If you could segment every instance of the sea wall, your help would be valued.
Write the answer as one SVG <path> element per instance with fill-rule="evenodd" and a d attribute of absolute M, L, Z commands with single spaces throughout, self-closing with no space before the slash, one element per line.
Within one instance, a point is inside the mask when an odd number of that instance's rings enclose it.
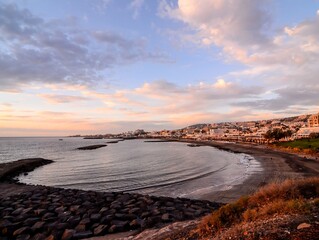
<path fill-rule="evenodd" d="M 147 228 L 155 227 L 159 227 L 172 222 L 193 219 L 206 215 L 221 206 L 221 204 L 203 200 L 193 200 L 181 198 L 158 197 L 131 193 L 115 192 L 98 192 L 56 188 L 41 186 L 37 187 L 19 194 L 13 194 L 4 198 L 0 198 L 0 238 L 13 239 L 11 238 L 27 239 L 31 238 L 38 239 L 78 239 L 126 231 L 135 230 L 140 231 Z M 24 170 L 28 171 L 38 166 L 52 162 L 41 159 L 26 159 L 5 165 L 0 165 L 0 172 L 5 180 L 10 180 L 9 177 L 15 176 Z"/>

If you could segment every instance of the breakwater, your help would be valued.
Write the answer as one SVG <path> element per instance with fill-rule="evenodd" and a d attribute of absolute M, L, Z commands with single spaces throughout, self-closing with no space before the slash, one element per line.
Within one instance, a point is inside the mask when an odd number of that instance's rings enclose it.
<path fill-rule="evenodd" d="M 25 191 L 19 194 L 13 194 L 4 198 L 0 198 L 0 238 L 15 239 L 27 239 L 31 238 L 38 239 L 79 239 L 119 232 L 134 230 L 140 231 L 147 228 L 155 227 L 159 227 L 167 223 L 197 218 L 208 214 L 214 210 L 220 207 L 221 204 L 203 200 L 192 200 L 183 198 L 158 197 L 146 195 L 118 192 L 99 192 L 57 188 L 42 186 L 38 186 L 34 189 Z M 28 170 L 28 163 L 33 166 L 41 163 L 44 159 L 32 160 L 26 159 L 18 163 L 25 165 L 24 169 Z M 14 171 L 11 171 L 10 176 L 15 176 Z M 15 166 L 17 162 L 11 164 Z M 21 173 L 21 169 L 17 172 Z"/>

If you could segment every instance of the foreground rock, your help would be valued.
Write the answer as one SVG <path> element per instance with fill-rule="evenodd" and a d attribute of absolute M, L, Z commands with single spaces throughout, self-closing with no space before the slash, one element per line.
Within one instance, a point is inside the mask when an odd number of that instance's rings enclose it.
<path fill-rule="evenodd" d="M 102 144 L 98 144 L 100 145 L 93 145 L 82 147 L 76 148 L 79 150 L 92 150 L 100 148 L 107 146 L 108 145 Z"/>
<path fill-rule="evenodd" d="M 50 239 L 79 239 L 132 230 L 140 230 L 176 221 L 180 221 L 197 218 L 204 215 L 208 214 L 215 209 L 219 208 L 220 204 L 207 201 L 185 199 L 181 198 L 158 197 L 136 194 L 120 193 L 101 193 L 97 192 L 54 188 L 39 186 L 37 189 L 24 193 L 7 197 L 0 200 L 0 238 L 21 238 L 36 237 L 39 233 L 42 237 Z"/>

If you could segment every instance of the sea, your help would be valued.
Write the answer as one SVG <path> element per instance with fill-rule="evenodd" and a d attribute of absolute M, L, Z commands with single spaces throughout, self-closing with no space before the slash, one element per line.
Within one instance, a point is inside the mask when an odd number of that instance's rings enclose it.
<path fill-rule="evenodd" d="M 253 174 L 262 170 L 260 163 L 250 155 L 227 152 L 210 146 L 190 147 L 185 142 L 146 142 L 140 139 L 120 141 L 116 143 L 109 144 L 105 143 L 114 139 L 87 139 L 71 137 L 32 137 L 22 138 L 0 138 L 0 164 L 26 158 L 43 158 L 53 160 L 54 163 L 40 167 L 25 175 L 21 175 L 17 178 L 21 183 L 87 190 L 114 192 L 132 192 L 160 196 L 196 198 L 201 198 L 206 195 L 218 191 L 228 190 L 237 185 L 242 183 Z M 105 147 L 93 150 L 77 150 L 77 148 L 95 144 L 108 144 Z"/>

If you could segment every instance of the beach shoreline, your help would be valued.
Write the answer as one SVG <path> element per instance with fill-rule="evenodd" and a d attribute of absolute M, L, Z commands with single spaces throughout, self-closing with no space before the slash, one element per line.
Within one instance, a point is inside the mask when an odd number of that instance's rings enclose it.
<path fill-rule="evenodd" d="M 227 190 L 215 191 L 211 193 L 202 195 L 196 199 L 199 199 L 227 203 L 237 200 L 239 196 L 251 194 L 260 187 L 268 183 L 282 181 L 288 178 L 297 178 L 311 176 L 317 176 L 319 173 L 319 161 L 310 158 L 306 158 L 295 153 L 291 153 L 272 148 L 265 145 L 256 145 L 244 143 L 210 141 L 203 141 L 184 139 L 152 139 L 154 140 L 149 142 L 179 142 L 213 147 L 223 151 L 228 151 L 234 153 L 241 153 L 246 154 L 254 158 L 260 165 L 262 170 L 250 174 L 244 182 L 233 186 Z M 41 164 L 30 166 L 27 170 L 24 163 L 24 168 L 20 166 L 18 174 L 23 173 L 23 169 L 31 172 L 34 168 L 53 162 L 49 160 L 41 160 Z M 22 185 L 29 189 L 35 186 L 21 183 L 16 180 L 13 181 L 12 176 L 9 182 L 13 182 L 17 183 L 19 191 L 23 189 Z M 10 194 L 14 194 L 15 187 L 11 186 Z M 0 184 L 4 184 L 1 180 L 1 171 L 0 174 Z M 16 169 L 15 165 L 12 170 Z M 210 187 L 209 183 L 207 187 Z M 7 178 L 7 183 L 9 178 Z"/>
<path fill-rule="evenodd" d="M 220 207 L 222 203 L 232 202 L 244 195 L 248 195 L 254 192 L 260 187 L 268 183 L 282 181 L 286 179 L 319 176 L 319 162 L 292 154 L 271 149 L 264 146 L 236 143 L 193 141 L 178 141 L 214 147 L 224 151 L 229 151 L 235 153 L 242 153 L 252 156 L 260 163 L 263 170 L 252 174 L 241 184 L 237 185 L 226 191 L 219 191 L 208 194 L 197 200 L 179 198 L 159 197 L 130 193 L 118 192 L 114 193 L 87 191 L 21 184 L 11 181 L 13 177 L 33 170 L 35 168 L 53 162 L 45 159 L 26 159 L 12 163 L 0 164 L 0 203 L 4 206 L 0 206 L 0 213 L 7 218 L 0 222 L 0 232 L 9 233 L 9 236 L 18 236 L 28 234 L 33 236 L 37 234 L 41 237 L 55 235 L 60 238 L 64 235 L 72 235 L 75 240 L 84 237 L 101 236 L 112 233 L 131 231 L 131 236 L 151 227 L 161 227 L 165 224 L 192 219 L 197 219 Z M 45 206 L 40 204 L 43 200 L 52 210 L 45 210 Z M 21 211 L 22 215 L 15 219 L 17 210 Z M 95 199 L 100 199 L 99 204 L 94 203 Z M 31 222 L 26 227 L 24 221 Z M 30 209 L 35 213 L 30 215 Z M 53 222 L 46 223 L 48 219 Z M 79 200 L 75 205 L 75 199 Z M 83 207 L 86 211 L 80 211 Z"/>
<path fill-rule="evenodd" d="M 236 153 L 243 153 L 251 156 L 260 163 L 262 170 L 251 174 L 243 183 L 234 186 L 229 190 L 213 192 L 202 197 L 201 199 L 205 199 L 211 201 L 216 201 L 224 203 L 230 203 L 242 196 L 251 194 L 264 185 L 274 182 L 280 182 L 287 179 L 309 177 L 319 175 L 319 161 L 302 157 L 296 154 L 286 152 L 271 148 L 265 145 L 256 145 L 244 143 L 210 141 L 184 140 L 178 140 L 181 142 L 191 143 L 214 147 L 220 150 Z"/>

